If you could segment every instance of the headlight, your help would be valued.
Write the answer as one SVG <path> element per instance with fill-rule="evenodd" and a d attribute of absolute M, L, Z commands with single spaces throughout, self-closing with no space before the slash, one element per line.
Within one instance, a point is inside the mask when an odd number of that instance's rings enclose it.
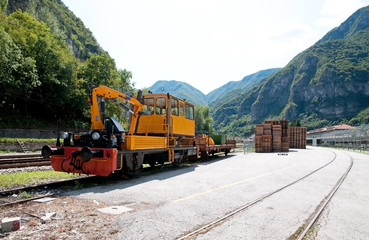
<path fill-rule="evenodd" d="M 96 141 L 97 140 L 100 138 L 100 134 L 98 132 L 94 132 L 93 134 L 92 132 L 92 139 Z"/>
<path fill-rule="evenodd" d="M 61 132 L 60 134 L 60 138 L 63 139 L 67 139 L 69 136 L 68 132 Z"/>

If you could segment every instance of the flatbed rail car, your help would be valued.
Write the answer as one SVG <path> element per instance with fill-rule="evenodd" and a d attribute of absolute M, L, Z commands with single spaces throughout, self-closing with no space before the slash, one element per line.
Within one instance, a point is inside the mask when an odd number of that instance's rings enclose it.
<path fill-rule="evenodd" d="M 236 140 L 225 140 L 225 143 L 221 144 L 215 144 L 214 140 L 210 137 L 208 135 L 198 134 L 195 139 L 196 145 L 198 147 L 199 155 L 200 155 L 202 159 L 206 158 L 210 155 L 214 155 L 214 154 L 223 152 L 226 156 L 231 150 L 236 148 Z"/>

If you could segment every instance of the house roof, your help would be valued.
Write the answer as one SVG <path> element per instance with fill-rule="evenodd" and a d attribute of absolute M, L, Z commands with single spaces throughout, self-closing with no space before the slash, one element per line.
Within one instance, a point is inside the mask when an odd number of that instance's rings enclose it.
<path fill-rule="evenodd" d="M 357 128 L 350 125 L 344 124 L 340 124 L 342 125 L 337 125 L 323 128 L 315 129 L 307 132 L 307 134 L 313 134 L 327 132 L 338 130 L 346 130 L 351 129 L 355 129 Z"/>

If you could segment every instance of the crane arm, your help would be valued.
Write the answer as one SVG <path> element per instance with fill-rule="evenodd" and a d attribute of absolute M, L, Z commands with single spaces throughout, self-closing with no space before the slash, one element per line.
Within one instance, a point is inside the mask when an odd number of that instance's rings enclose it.
<path fill-rule="evenodd" d="M 131 119 L 130 128 L 128 134 L 133 134 L 135 130 L 137 121 L 138 121 L 139 114 L 145 106 L 141 102 L 136 99 L 126 95 L 120 92 L 105 86 L 100 85 L 92 90 L 91 97 L 91 129 L 96 130 L 104 130 L 105 128 L 103 120 L 101 117 L 97 101 L 97 97 L 102 97 L 108 99 L 113 99 L 117 98 L 131 103 L 133 106 L 133 110 L 128 110 L 132 115 Z"/>

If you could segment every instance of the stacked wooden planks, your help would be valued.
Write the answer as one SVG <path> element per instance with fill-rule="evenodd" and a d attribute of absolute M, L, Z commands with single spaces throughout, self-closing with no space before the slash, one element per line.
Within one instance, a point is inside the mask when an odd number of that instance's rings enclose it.
<path fill-rule="evenodd" d="M 256 125 L 255 142 L 255 151 L 258 152 L 271 152 L 272 150 L 272 125 L 270 124 L 258 124 Z"/>
<path fill-rule="evenodd" d="M 307 131 L 306 127 L 289 127 L 290 144 L 289 147 L 292 148 L 302 149 L 306 149 L 306 131 Z"/>
<path fill-rule="evenodd" d="M 264 152 L 285 152 L 289 151 L 289 148 L 295 148 L 306 149 L 306 127 L 288 127 L 288 120 L 284 120 L 276 121 L 268 120 L 263 122 L 264 124 L 256 124 L 255 140 L 255 152 L 261 153 Z"/>
<path fill-rule="evenodd" d="M 289 130 L 288 121 L 286 120 L 281 120 L 280 122 L 282 126 L 282 151 L 285 152 L 289 151 L 289 140 L 290 142 L 289 135 Z"/>
<path fill-rule="evenodd" d="M 260 153 L 265 152 L 279 152 L 283 151 L 284 152 L 289 150 L 289 143 L 288 124 L 288 120 L 283 120 L 279 121 L 265 121 L 264 124 L 256 124 L 255 143 L 255 151 Z"/>
<path fill-rule="evenodd" d="M 273 152 L 281 152 L 282 150 L 282 126 L 280 125 L 273 125 L 272 128 L 273 146 Z"/>

